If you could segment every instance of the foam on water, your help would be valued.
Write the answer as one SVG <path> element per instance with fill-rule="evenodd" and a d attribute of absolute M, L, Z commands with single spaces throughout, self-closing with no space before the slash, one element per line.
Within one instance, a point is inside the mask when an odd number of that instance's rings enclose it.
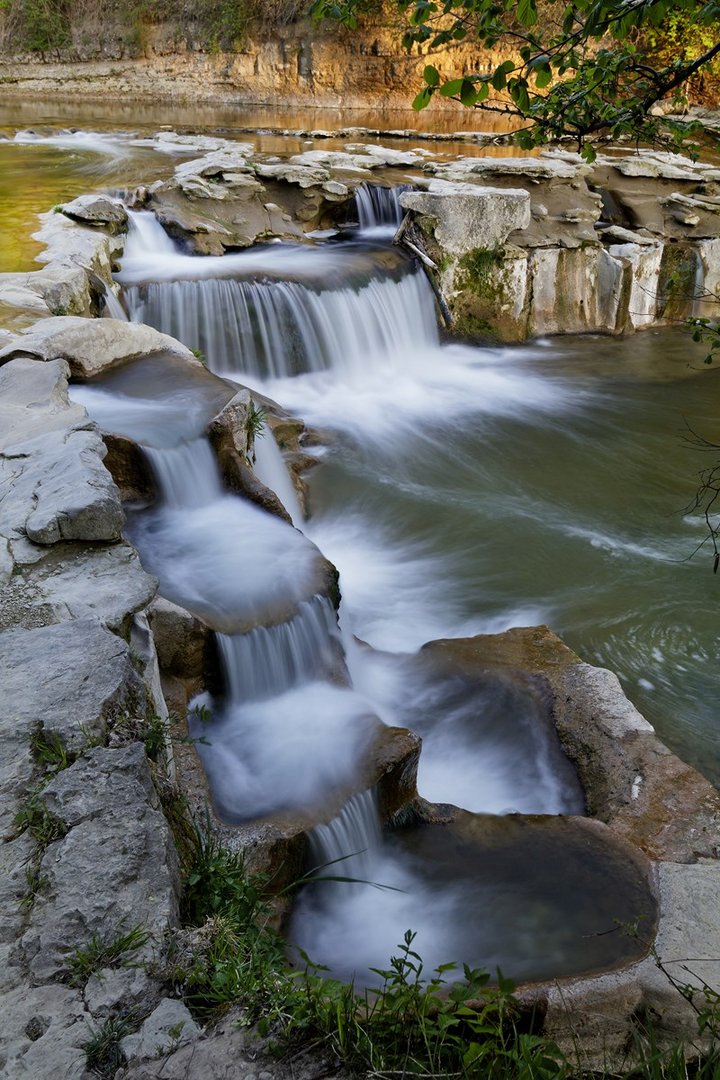
<path fill-rule="evenodd" d="M 144 566 L 160 580 L 162 592 L 168 598 L 201 615 L 217 626 L 267 621 L 269 613 L 276 622 L 284 613 L 289 617 L 297 603 L 306 597 L 317 570 L 318 551 L 298 532 L 253 504 L 230 495 L 224 495 L 209 503 L 181 508 L 167 506 L 140 516 L 130 523 L 131 537 L 140 550 Z"/>
<path fill-rule="evenodd" d="M 191 717 L 191 733 L 208 776 L 217 813 L 226 821 L 242 821 L 281 811 L 306 810 L 322 802 L 339 785 L 352 785 L 361 758 L 378 724 L 362 699 L 351 690 L 324 682 L 311 681 L 303 683 L 272 697 L 230 705 L 209 723 Z"/>

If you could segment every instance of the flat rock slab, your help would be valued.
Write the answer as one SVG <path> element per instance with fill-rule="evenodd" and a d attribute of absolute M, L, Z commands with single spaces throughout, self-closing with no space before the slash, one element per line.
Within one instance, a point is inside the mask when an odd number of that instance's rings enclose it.
<path fill-rule="evenodd" d="M 33 732 L 40 729 L 57 736 L 70 749 L 77 749 L 86 744 L 88 738 L 102 735 L 108 722 L 142 702 L 142 685 L 133 667 L 128 644 L 95 621 L 77 620 L 32 630 L 14 629 L 0 633 L 0 668 L 3 690 L 0 700 L 0 739 L 5 747 L 26 743 Z M 3 756 L 0 791 L 13 787 L 13 754 L 8 750 Z"/>
<path fill-rule="evenodd" d="M 60 316 L 49 319 L 38 320 L 29 330 L 0 352 L 0 363 L 19 355 L 31 356 L 44 361 L 63 358 L 68 361 L 73 377 L 89 378 L 147 353 L 168 352 L 180 355 L 190 363 L 199 364 L 191 351 L 172 338 L 159 332 L 148 326 L 111 319 L 88 319 L 69 316 Z"/>
<path fill-rule="evenodd" d="M 25 535 L 36 543 L 47 545 L 63 540 L 104 541 L 119 540 L 125 519 L 118 490 L 102 461 L 107 451 L 97 431 L 71 428 L 41 436 L 4 451 L 0 457 L 0 533 L 6 537 Z"/>
<path fill-rule="evenodd" d="M 69 401 L 68 392 L 69 367 L 63 360 L 58 359 L 43 364 L 24 355 L 0 366 L 0 449 L 30 440 L 37 436 L 87 422 L 85 410 Z M 9 355 L 7 350 L 23 341 L 23 337 L 16 337 L 0 354 Z"/>
<path fill-rule="evenodd" d="M 135 964 L 151 958 L 164 933 L 178 922 L 178 869 L 174 844 L 151 779 L 143 744 L 136 743 L 119 750 L 96 748 L 57 775 L 40 795 L 48 808 L 69 830 L 65 836 L 49 845 L 42 858 L 39 874 L 45 880 L 33 907 L 20 946 L 34 980 L 45 981 L 67 975 L 74 951 L 86 947 L 94 936 L 110 943 L 137 927 L 151 935 L 130 957 Z"/>
<path fill-rule="evenodd" d="M 34 987 L 26 985 L 3 996 L 2 1002 L 3 1020 L 0 1026 L 0 1080 L 80 1080 L 86 1073 L 86 1057 L 83 1046 L 92 1036 L 91 1018 L 85 1007 L 81 992 L 59 984 Z"/>
<path fill-rule="evenodd" d="M 147 606 L 157 591 L 157 580 L 145 572 L 133 547 L 123 541 L 106 548 L 90 546 L 86 547 L 61 544 L 46 549 L 21 541 L 10 545 L 17 568 L 0 594 L 0 630 L 16 627 L 35 628 L 74 619 L 94 618 L 115 630 L 124 631 L 133 613 Z"/>

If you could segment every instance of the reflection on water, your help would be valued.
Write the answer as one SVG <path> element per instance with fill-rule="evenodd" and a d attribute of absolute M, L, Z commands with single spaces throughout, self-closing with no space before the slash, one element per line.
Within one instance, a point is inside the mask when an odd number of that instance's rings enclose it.
<path fill-rule="evenodd" d="M 506 131 L 501 118 L 490 115 L 479 124 L 471 113 L 462 111 L 415 113 L 410 110 L 376 111 L 325 109 L 292 111 L 259 106 L 155 105 L 146 103 L 34 101 L 6 98 L 0 100 L 0 258 L 0 273 L 34 269 L 33 260 L 40 252 L 40 245 L 30 239 L 40 214 L 89 190 L 133 187 L 147 180 L 170 176 L 178 159 L 165 159 L 154 150 L 130 146 L 130 135 L 148 136 L 167 126 L 182 132 L 210 133 L 254 143 L 257 154 L 295 154 L 319 144 L 303 137 L 283 136 L 277 132 L 354 127 L 450 132 L 461 130 Z M 45 141 L 8 145 L 5 141 L 24 128 L 55 140 L 59 132 L 76 128 L 106 135 L 105 144 L 82 137 L 63 139 L 64 148 Z M 430 143 L 436 155 L 513 155 L 521 152 L 513 147 L 481 147 L 465 142 Z M 348 139 L 322 139 L 322 149 L 345 149 Z M 383 144 L 408 150 L 408 141 L 383 137 Z"/>

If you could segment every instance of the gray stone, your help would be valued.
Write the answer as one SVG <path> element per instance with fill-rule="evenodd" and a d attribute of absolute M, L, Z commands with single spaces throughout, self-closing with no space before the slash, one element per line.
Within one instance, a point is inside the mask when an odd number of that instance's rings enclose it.
<path fill-rule="evenodd" d="M 0 1025 L 0 1080 L 82 1080 L 86 1067 L 86 1056 L 83 1047 L 93 1034 L 90 1019 L 79 991 L 57 985 L 34 987 L 26 985 L 4 995 L 2 1001 L 3 1019 Z"/>
<path fill-rule="evenodd" d="M 0 634 L 0 670 L 2 674 L 3 694 L 0 700 L 0 735 L 7 750 L 0 771 L 0 791 L 14 790 L 16 781 L 11 746 L 26 744 L 32 731 L 41 729 L 60 738 L 69 749 L 80 749 L 89 738 L 102 735 L 108 723 L 128 709 L 135 708 L 142 699 L 142 685 L 133 668 L 127 643 L 94 621 L 78 620 L 33 630 L 13 629 Z"/>
<path fill-rule="evenodd" d="M 400 202 L 403 207 L 431 219 L 434 237 L 444 252 L 452 256 L 459 257 L 475 249 L 494 250 L 503 244 L 511 233 L 526 228 L 530 223 L 530 200 L 526 191 L 511 189 L 504 190 L 434 182 L 427 191 L 401 193 Z"/>
<path fill-rule="evenodd" d="M 292 184 L 297 184 L 301 189 L 305 189 L 321 185 L 330 180 L 330 174 L 327 169 L 303 163 L 294 163 L 296 159 L 291 159 L 291 163 L 267 164 L 261 163 L 257 165 L 257 174 L 265 179 L 280 180 Z"/>
<path fill-rule="evenodd" d="M 130 616 L 136 611 L 145 608 L 156 593 L 157 581 L 145 572 L 133 547 L 123 542 L 105 548 L 97 546 L 81 547 L 63 543 L 46 549 L 21 540 L 11 542 L 11 552 L 16 565 L 15 572 L 0 595 L 0 630 L 15 626 L 29 629 L 73 619 L 95 619 L 107 624 L 112 630 L 126 631 Z"/>
<path fill-rule="evenodd" d="M 21 932 L 24 913 L 22 901 L 28 896 L 29 884 L 28 875 L 31 869 L 33 857 L 36 853 L 37 845 L 27 831 L 16 838 L 0 844 L 0 943 L 12 943 Z"/>
<path fill-rule="evenodd" d="M 27 356 L 19 356 L 0 368 L 0 449 L 33 439 L 37 436 L 79 425 L 87 424 L 87 415 L 83 407 L 69 402 L 68 391 L 69 368 L 65 361 L 58 360 L 42 363 Z M 24 338 L 15 338 L 15 344 L 21 343 Z"/>
<path fill-rule="evenodd" d="M 201 158 L 181 163 L 175 168 L 175 176 L 181 181 L 191 177 L 219 177 L 226 173 L 235 174 L 250 173 L 254 170 L 247 157 L 254 149 L 250 144 L 237 144 L 237 148 L 232 148 L 232 143 L 227 146 L 210 152 Z"/>
<path fill-rule="evenodd" d="M 150 960 L 167 930 L 178 922 L 178 868 L 174 844 L 154 790 L 143 745 L 136 743 L 119 751 L 99 747 L 56 776 L 41 796 L 53 813 L 70 828 L 66 835 L 48 846 L 41 860 L 40 873 L 47 881 L 33 906 L 21 944 L 25 960 L 35 981 L 54 979 L 68 974 L 73 951 L 87 946 L 94 936 L 109 942 L 139 926 L 150 934 L 148 941 L 131 954 L 132 963 Z"/>
<path fill-rule="evenodd" d="M 249 427 L 251 407 L 251 398 L 248 389 L 242 389 L 227 403 L 219 414 L 213 418 L 208 427 L 208 434 L 214 446 L 228 442 L 241 457 L 247 459 L 252 450 L 253 437 Z"/>
<path fill-rule="evenodd" d="M 101 194 L 90 194 L 81 196 L 62 206 L 62 212 L 71 219 L 86 224 L 94 226 L 108 227 L 113 233 L 126 229 L 128 218 L 127 211 L 122 204 Z"/>
<path fill-rule="evenodd" d="M 147 326 L 113 319 L 86 319 L 74 317 L 58 317 L 38 321 L 29 330 L 0 352 L 0 363 L 17 355 L 29 355 L 42 360 L 50 360 L 61 357 L 67 360 L 73 375 L 82 378 L 89 378 L 148 353 L 166 352 L 179 355 L 189 363 L 200 364 L 191 352 L 174 339 Z"/>
<path fill-rule="evenodd" d="M 86 1006 L 94 1018 L 103 1019 L 107 1017 L 130 1014 L 139 1017 L 145 1015 L 153 1009 L 162 994 L 159 982 L 150 976 L 142 967 L 130 966 L 131 967 L 105 968 L 90 977 L 85 987 L 84 996 Z"/>
<path fill-rule="evenodd" d="M 156 1058 L 170 1050 L 194 1041 L 201 1035 L 202 1030 L 195 1022 L 186 1006 L 178 999 L 164 998 L 143 1024 L 137 1033 L 125 1037 L 121 1042 L 121 1048 L 129 1063 L 150 1058 Z"/>
<path fill-rule="evenodd" d="M 16 536 L 24 531 L 30 539 L 39 544 L 54 544 L 61 540 L 119 540 L 125 520 L 118 490 L 102 462 L 106 451 L 98 432 L 74 428 L 51 432 L 5 450 L 0 459 L 0 533 L 7 537 Z"/>

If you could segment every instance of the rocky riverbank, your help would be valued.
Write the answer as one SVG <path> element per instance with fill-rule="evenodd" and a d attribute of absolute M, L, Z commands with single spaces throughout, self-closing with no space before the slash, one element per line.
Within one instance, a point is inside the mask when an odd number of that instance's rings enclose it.
<path fill-rule="evenodd" d="M 249 475 L 248 396 L 206 372 L 185 346 L 149 328 L 96 318 L 113 286 L 111 270 L 124 241 L 122 214 L 106 200 L 85 200 L 47 218 L 45 270 L 0 278 L 1 299 L 18 314 L 0 350 L 0 578 L 0 650 L 6 690 L 0 723 L 4 765 L 0 778 L 4 915 L 1 936 L 4 1016 L 0 1077 L 88 1077 L 87 1044 L 113 1021 L 125 1022 L 120 1077 L 132 1080 L 193 1075 L 284 1076 L 230 1016 L 203 1031 L 173 989 L 166 964 L 168 947 L 179 939 L 183 798 L 201 815 L 209 801 L 206 783 L 183 722 L 170 722 L 166 700 L 182 711 L 190 695 L 213 685 L 214 665 L 209 630 L 202 620 L 156 596 L 156 584 L 125 537 L 121 491 L 154 497 L 132 445 L 108 441 L 67 393 L 69 383 L 165 356 L 208 394 L 208 416 L 228 487 L 284 513 Z M 428 644 L 416 658 L 423 668 L 472 682 L 492 675 L 519 680 L 546 704 L 567 758 L 578 774 L 592 824 L 578 823 L 638 869 L 654 905 L 635 957 L 606 973 L 520 988 L 520 999 L 540 1007 L 545 1032 L 589 1067 L 622 1062 L 636 1014 L 652 1013 L 661 1039 L 696 1036 L 695 1015 L 655 962 L 698 956 L 690 980 L 714 987 L 720 946 L 720 798 L 708 782 L 668 752 L 623 694 L 614 675 L 583 663 L 546 629 Z M 346 157 L 255 164 L 244 149 L 223 144 L 178 169 L 174 180 L 137 196 L 162 212 L 172 201 L 176 234 L 198 246 L 234 223 L 233 248 L 278 235 L 299 238 L 349 206 L 354 187 L 381 168 L 406 181 L 420 172 L 419 192 L 401 196 L 415 213 L 414 227 L 442 274 L 454 274 L 467 253 L 443 216 L 451 201 L 473 221 L 472 247 L 505 261 L 508 241 L 537 239 L 534 222 L 565 223 L 551 250 L 633 261 L 651 227 L 650 210 L 632 238 L 609 234 L 632 252 L 613 252 L 602 236 L 583 246 L 589 217 L 562 215 L 569 200 L 602 212 L 581 164 L 556 155 L 547 174 L 519 180 L 509 166 L 497 190 L 484 183 L 468 192 L 458 174 L 439 190 L 422 154 L 399 160 L 380 148 L 349 150 Z M 386 820 L 465 824 L 458 808 L 435 808 L 418 800 L 414 776 L 420 747 L 412 733 L 387 728 L 362 773 L 358 787 L 380 786 Z M 338 812 L 337 804 L 291 822 L 267 821 L 236 827 L 208 817 L 208 827 L 258 868 L 281 867 L 279 889 L 301 868 L 307 827 Z M 662 249 L 672 250 L 693 228 L 708 233 L 715 205 L 707 187 L 690 209 L 663 190 L 665 202 L 645 194 L 645 206 L 685 207 L 698 221 L 662 221 Z M 656 179 L 676 188 L 686 165 L 660 158 Z M 537 202 L 524 185 L 558 199 L 546 216 L 531 213 Z M 464 291 L 455 276 L 441 281 L 448 303 L 461 303 Z M 304 1075 L 333 1075 L 338 1069 L 309 1057 Z M 321 560 L 318 578 L 332 597 L 334 579 Z M 553 318 L 561 321 L 564 293 L 557 292 Z M 694 186 L 716 182 L 706 170 L 693 180 Z M 641 195 L 623 196 L 639 215 Z M 719 271 L 708 263 L 706 288 Z"/>

